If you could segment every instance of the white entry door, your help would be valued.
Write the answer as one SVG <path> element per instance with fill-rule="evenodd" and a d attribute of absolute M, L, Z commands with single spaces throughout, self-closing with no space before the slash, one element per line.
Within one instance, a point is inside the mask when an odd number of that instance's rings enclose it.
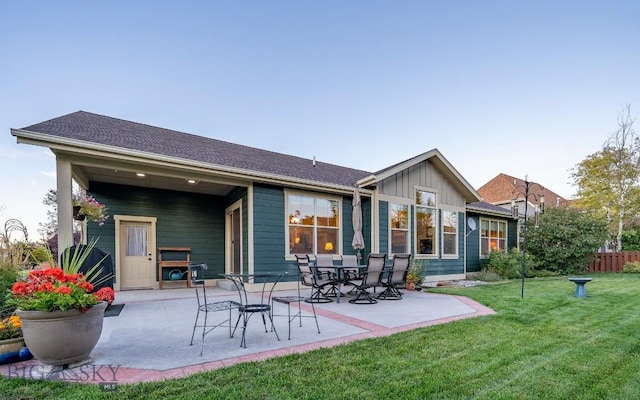
<path fill-rule="evenodd" d="M 121 262 L 120 275 L 120 289 L 129 289 L 152 288 L 155 280 L 153 261 L 153 255 L 155 250 L 151 249 L 151 235 L 153 234 L 151 228 L 151 223 L 139 222 L 123 222 L 120 225 L 120 258 Z"/>

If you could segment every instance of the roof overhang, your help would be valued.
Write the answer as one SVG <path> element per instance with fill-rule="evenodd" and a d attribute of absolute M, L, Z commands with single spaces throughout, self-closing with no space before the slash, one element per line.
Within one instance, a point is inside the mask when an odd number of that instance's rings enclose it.
<path fill-rule="evenodd" d="M 17 143 L 48 147 L 59 158 L 69 161 L 73 166 L 74 179 L 85 187 L 92 178 L 102 173 L 104 181 L 108 178 L 111 183 L 133 184 L 137 186 L 158 187 L 151 182 L 142 185 L 142 180 L 132 180 L 130 176 L 118 178 L 118 170 L 134 173 L 140 172 L 152 176 L 174 178 L 178 180 L 192 179 L 201 182 L 207 182 L 214 185 L 222 185 L 230 187 L 247 186 L 254 182 L 277 185 L 338 194 L 349 195 L 353 193 L 353 187 L 338 185 L 243 169 L 235 168 L 181 158 L 139 151 L 113 146 L 102 145 L 91 142 L 71 139 L 20 129 L 11 129 L 11 134 L 17 138 Z M 371 190 L 361 189 L 361 195 L 370 196 Z"/>

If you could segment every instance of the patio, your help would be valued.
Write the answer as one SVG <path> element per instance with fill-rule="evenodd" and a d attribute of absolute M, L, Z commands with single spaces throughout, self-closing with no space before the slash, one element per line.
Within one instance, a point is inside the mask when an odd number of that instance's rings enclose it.
<path fill-rule="evenodd" d="M 318 335 L 313 319 L 303 318 L 301 328 L 296 320 L 292 322 L 291 340 L 287 340 L 287 316 L 274 316 L 274 323 L 280 337 L 279 342 L 273 332 L 266 332 L 258 317 L 249 323 L 246 334 L 247 348 L 240 347 L 240 332 L 230 339 L 226 327 L 217 328 L 205 337 L 204 355 L 200 357 L 201 339 L 197 330 L 193 346 L 189 346 L 196 310 L 195 289 L 179 289 L 124 291 L 116 293 L 116 304 L 126 304 L 119 315 L 105 318 L 101 338 L 93 352 L 91 364 L 65 370 L 59 374 L 59 379 L 73 380 L 72 376 L 80 376 L 90 367 L 94 373 L 99 369 L 119 383 L 130 383 L 183 377 L 191 374 L 249 361 L 255 361 L 288 354 L 305 352 L 314 349 L 333 346 L 370 337 L 390 335 L 397 332 L 493 313 L 489 308 L 463 297 L 451 296 L 422 292 L 405 292 L 402 301 L 381 301 L 373 305 L 357 305 L 346 302 L 315 304 L 321 331 Z M 207 289 L 209 295 L 217 300 L 236 300 L 237 293 L 215 287 Z M 33 360 L 10 365 L 14 372 L 30 368 L 29 377 L 35 377 L 33 371 L 38 369 L 39 362 Z M 286 305 L 275 304 L 275 314 L 286 314 Z M 216 321 L 224 319 L 225 313 L 212 313 Z M 294 294 L 295 291 L 277 291 L 277 295 Z M 58 379 L 54 374 L 47 379 Z M 10 376 L 3 369 L 0 373 Z M 309 310 L 310 304 L 302 304 Z"/>

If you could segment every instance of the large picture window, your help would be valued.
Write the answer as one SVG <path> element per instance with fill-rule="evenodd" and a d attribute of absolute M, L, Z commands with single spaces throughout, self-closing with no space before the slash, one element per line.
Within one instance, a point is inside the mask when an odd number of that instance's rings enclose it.
<path fill-rule="evenodd" d="M 395 204 L 391 203 L 389 212 L 390 218 L 390 242 L 391 253 L 409 253 L 409 223 L 408 219 L 409 207 L 408 205 Z"/>
<path fill-rule="evenodd" d="M 443 236 L 442 239 L 443 243 L 442 248 L 443 256 L 457 255 L 457 242 L 457 227 L 458 223 L 457 212 L 442 210 L 442 232 Z"/>
<path fill-rule="evenodd" d="M 480 234 L 481 246 L 480 252 L 481 256 L 486 257 L 492 251 L 507 251 L 507 225 L 505 221 L 492 220 L 486 219 L 481 219 L 480 226 L 481 224 L 481 230 Z"/>
<path fill-rule="evenodd" d="M 341 250 L 339 241 L 340 233 L 340 201 L 332 199 L 295 194 L 288 194 L 287 199 L 287 222 L 289 234 L 289 254 L 340 254 Z"/>
<path fill-rule="evenodd" d="M 437 254 L 437 212 L 436 193 L 422 190 L 416 190 L 416 197 L 415 195 L 416 206 L 415 210 L 417 251 L 418 254 L 434 255 Z"/>

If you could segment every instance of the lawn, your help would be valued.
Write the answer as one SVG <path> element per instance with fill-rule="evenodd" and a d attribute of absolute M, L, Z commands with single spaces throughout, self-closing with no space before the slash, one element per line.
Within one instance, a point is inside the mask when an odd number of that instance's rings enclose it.
<path fill-rule="evenodd" d="M 526 282 L 524 301 L 520 296 L 520 281 L 465 288 L 440 288 L 433 291 L 467 296 L 496 310 L 497 314 L 454 322 L 330 348 L 253 363 L 242 364 L 177 380 L 133 385 L 120 385 L 115 393 L 101 392 L 98 386 L 55 382 L 0 378 L 0 396 L 4 399 L 100 399 L 104 398 L 151 399 L 359 399 L 363 398 L 440 399 L 640 399 L 640 274 L 597 274 L 587 286 L 587 298 L 575 298 L 575 285 L 564 278 L 533 279 Z"/>

